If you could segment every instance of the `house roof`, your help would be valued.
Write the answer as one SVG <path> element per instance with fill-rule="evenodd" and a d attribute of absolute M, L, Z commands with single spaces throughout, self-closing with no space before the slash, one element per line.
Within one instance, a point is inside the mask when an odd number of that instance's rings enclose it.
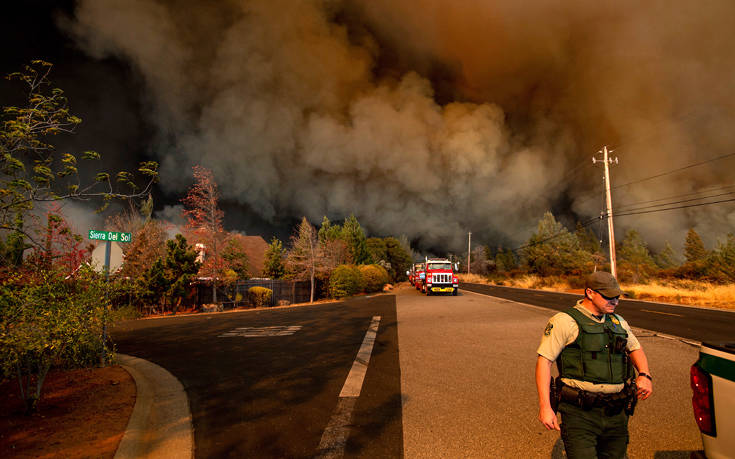
<path fill-rule="evenodd" d="M 265 254 L 268 248 L 268 243 L 260 236 L 246 236 L 238 234 L 232 236 L 242 244 L 244 250 L 248 257 L 250 273 L 251 277 L 258 277 L 262 276 L 262 272 L 265 260 Z"/>

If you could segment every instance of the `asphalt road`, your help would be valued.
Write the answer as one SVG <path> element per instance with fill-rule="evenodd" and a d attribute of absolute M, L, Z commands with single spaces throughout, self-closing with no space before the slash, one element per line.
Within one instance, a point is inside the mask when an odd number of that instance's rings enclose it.
<path fill-rule="evenodd" d="M 508 300 L 470 293 L 460 288 L 460 296 L 425 296 L 405 287 L 397 292 L 397 302 L 403 405 L 404 449 L 406 458 L 496 458 L 561 458 L 563 449 L 558 432 L 546 431 L 537 419 L 538 406 L 534 378 L 536 350 L 545 326 L 553 311 Z M 702 450 L 701 439 L 692 414 L 689 367 L 697 358 L 697 348 L 677 340 L 668 339 L 634 328 L 649 358 L 654 381 L 654 393 L 651 398 L 640 403 L 630 422 L 631 437 L 628 452 L 629 458 L 688 459 L 692 451 Z"/>
<path fill-rule="evenodd" d="M 314 457 L 322 435 L 338 405 L 338 397 L 373 316 L 382 316 L 361 394 L 356 403 L 344 456 L 384 458 L 493 457 L 561 458 L 563 449 L 557 432 L 547 432 L 537 420 L 537 399 L 533 376 L 538 342 L 552 310 L 523 303 L 550 301 L 552 309 L 561 309 L 574 302 L 568 295 L 554 301 L 546 295 L 530 295 L 520 302 L 460 290 L 460 295 L 427 297 L 404 285 L 392 295 L 357 298 L 343 303 L 136 321 L 121 324 L 112 332 L 119 351 L 150 360 L 170 371 L 182 382 L 189 398 L 195 432 L 196 457 Z M 654 381 L 654 396 L 639 405 L 630 425 L 629 458 L 688 458 L 691 452 L 702 449 L 700 435 L 692 417 L 688 367 L 697 359 L 697 347 L 636 328 L 643 325 L 633 322 L 633 327 L 649 358 Z M 245 337 L 244 332 L 275 330 L 267 327 L 281 327 L 282 336 Z"/>
<path fill-rule="evenodd" d="M 350 457 L 402 457 L 402 444 L 400 382 L 396 322 L 395 296 L 379 296 L 323 305 L 134 321 L 121 324 L 111 333 L 119 351 L 149 360 L 165 368 L 181 381 L 189 398 L 195 434 L 195 455 L 200 458 L 245 457 L 311 458 L 316 454 L 321 437 L 335 410 L 340 392 L 373 316 L 381 316 L 378 332 L 360 396 L 355 406 L 345 453 Z M 241 336 L 244 327 L 253 327 L 264 333 L 278 328 L 284 335 L 251 337 Z"/>
<path fill-rule="evenodd" d="M 701 342 L 730 342 L 735 340 L 735 310 L 718 310 L 674 305 L 632 300 L 621 300 L 616 311 L 626 319 L 631 326 L 641 328 Z M 488 285 L 463 283 L 460 288 L 466 290 L 556 310 L 565 310 L 583 297 L 579 295 Z"/>

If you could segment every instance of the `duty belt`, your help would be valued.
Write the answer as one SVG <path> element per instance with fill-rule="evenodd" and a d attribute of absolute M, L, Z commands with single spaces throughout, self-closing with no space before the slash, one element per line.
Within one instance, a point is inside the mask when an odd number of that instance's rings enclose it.
<path fill-rule="evenodd" d="M 567 385 L 557 379 L 553 385 L 555 390 L 551 395 L 555 398 L 556 404 L 563 402 L 586 410 L 590 410 L 597 407 L 604 408 L 605 414 L 609 416 L 617 415 L 624 410 L 629 415 L 633 414 L 637 400 L 635 387 L 634 383 L 626 383 L 623 390 L 616 393 L 608 394 L 591 392 L 575 388 Z"/>

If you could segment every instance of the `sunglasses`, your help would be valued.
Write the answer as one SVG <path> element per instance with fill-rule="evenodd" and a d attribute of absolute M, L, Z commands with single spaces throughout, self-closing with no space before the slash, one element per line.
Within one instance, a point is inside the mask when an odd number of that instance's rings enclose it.
<path fill-rule="evenodd" d="M 610 301 L 615 300 L 619 300 L 619 294 L 618 296 L 610 297 L 606 296 L 600 292 L 596 290 L 592 290 L 604 298 L 605 300 Z"/>

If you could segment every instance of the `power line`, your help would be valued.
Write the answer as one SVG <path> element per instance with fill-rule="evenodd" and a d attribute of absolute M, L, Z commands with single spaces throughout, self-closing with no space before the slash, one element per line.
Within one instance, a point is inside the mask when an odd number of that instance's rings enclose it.
<path fill-rule="evenodd" d="M 651 176 L 643 178 L 624 184 L 612 187 L 611 190 L 617 189 L 668 175 L 684 170 L 729 157 L 735 156 L 734 152 L 729 154 L 723 155 L 703 161 L 672 170 Z M 582 204 L 587 202 L 590 200 L 600 191 L 598 187 L 595 187 L 595 189 L 588 192 L 583 193 L 578 197 L 590 196 L 578 201 L 577 204 Z"/>
<path fill-rule="evenodd" d="M 732 153 L 724 155 L 718 157 L 703 161 L 679 168 L 637 180 L 613 187 L 613 189 L 616 189 L 639 183 L 657 178 L 677 172 L 698 166 L 711 162 L 715 161 L 729 157 L 735 156 L 735 153 Z"/>
<path fill-rule="evenodd" d="M 650 209 L 658 207 L 667 206 L 674 204 L 677 204 L 708 199 L 725 196 L 732 195 L 735 191 L 729 191 L 731 192 L 722 193 L 714 195 L 698 197 L 684 200 L 674 201 L 667 202 L 659 204 L 654 204 L 649 206 L 635 207 L 639 204 L 635 204 L 626 206 L 622 209 L 617 209 L 618 212 L 624 212 L 641 210 Z"/>
<path fill-rule="evenodd" d="M 735 198 L 731 198 L 733 199 L 728 199 L 709 202 L 679 206 L 668 208 L 651 210 L 643 211 L 634 211 L 626 213 L 625 212 L 616 214 L 616 217 L 626 216 L 630 215 L 634 215 L 659 212 L 678 209 L 696 207 L 715 204 L 722 203 L 731 202 L 735 202 Z"/>
<path fill-rule="evenodd" d="M 638 203 L 625 204 L 617 207 L 617 209 L 625 208 L 633 206 L 667 200 L 672 199 L 682 198 L 690 196 L 695 196 L 700 194 L 712 192 L 721 191 L 735 187 L 735 185 L 718 185 L 704 188 L 698 191 L 695 191 L 678 195 L 674 195 L 661 198 L 637 202 Z"/>

